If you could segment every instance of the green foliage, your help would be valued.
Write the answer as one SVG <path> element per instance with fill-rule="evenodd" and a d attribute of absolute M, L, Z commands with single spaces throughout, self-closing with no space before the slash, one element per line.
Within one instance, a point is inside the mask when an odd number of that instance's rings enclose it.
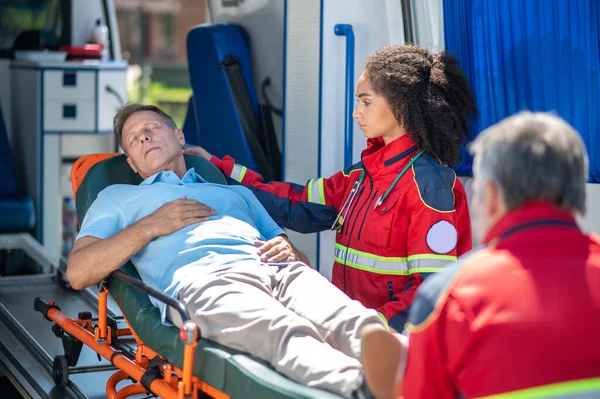
<path fill-rule="evenodd" d="M 129 102 L 136 102 L 155 105 L 159 107 L 164 111 L 172 116 L 174 120 L 180 128 L 183 126 L 188 106 L 188 101 L 192 93 L 191 88 L 187 87 L 167 86 L 160 82 L 151 82 L 146 89 L 140 87 L 141 82 L 139 82 L 130 89 L 128 94 Z"/>
<path fill-rule="evenodd" d="M 5 48 L 12 48 L 14 40 L 21 31 L 29 30 L 42 29 L 46 23 L 47 11 L 45 8 L 36 8 L 35 5 L 23 2 L 23 6 L 5 5 L 0 6 L 0 47 Z"/>
<path fill-rule="evenodd" d="M 4 31 L 14 31 L 18 32 L 22 30 L 31 29 L 39 29 L 44 26 L 46 19 L 46 10 L 33 10 L 13 8 L 8 7 L 1 10 L 0 17 L 0 25 Z"/>

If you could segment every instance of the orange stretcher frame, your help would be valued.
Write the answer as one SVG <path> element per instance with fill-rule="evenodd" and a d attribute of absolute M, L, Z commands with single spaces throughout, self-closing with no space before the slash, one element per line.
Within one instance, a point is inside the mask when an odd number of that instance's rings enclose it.
<path fill-rule="evenodd" d="M 230 399 L 230 396 L 202 381 L 193 374 L 194 356 L 199 336 L 198 326 L 188 320 L 180 329 L 180 338 L 185 343 L 184 350 L 183 370 L 175 367 L 143 343 L 125 318 L 128 328 L 118 329 L 113 333 L 107 322 L 108 290 L 105 283 L 100 283 L 98 299 L 98 318 L 97 325 L 93 327 L 91 319 L 81 319 L 81 312 L 77 319 L 67 317 L 53 301 L 47 303 L 39 297 L 35 299 L 34 308 L 42 313 L 45 318 L 55 323 L 67 333 L 92 349 L 119 369 L 107 381 L 106 394 L 109 399 L 123 399 L 136 394 L 149 392 L 140 382 L 147 370 L 151 359 L 160 359 L 165 360 L 162 366 L 161 377 L 153 379 L 149 386 L 150 392 L 164 399 L 197 399 L 199 390 L 216 399 Z M 79 158 L 72 168 L 71 177 L 74 194 L 88 171 L 96 163 L 118 154 L 96 154 Z M 135 359 L 131 359 L 118 349 L 111 345 L 113 337 L 133 337 L 137 344 Z M 117 384 L 129 377 L 137 382 L 117 390 Z M 112 275 L 128 283 L 123 277 L 117 277 L 123 272 L 117 271 Z M 134 285 L 139 289 L 146 286 L 140 282 Z"/>

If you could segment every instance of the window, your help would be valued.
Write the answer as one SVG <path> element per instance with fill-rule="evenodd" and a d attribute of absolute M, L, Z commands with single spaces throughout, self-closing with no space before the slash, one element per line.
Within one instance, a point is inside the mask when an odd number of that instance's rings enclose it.
<path fill-rule="evenodd" d="M 174 23 L 174 16 L 171 14 L 159 14 L 158 17 L 159 32 L 158 43 L 157 56 L 163 59 L 171 59 L 175 57 L 176 43 L 176 35 Z"/>
<path fill-rule="evenodd" d="M 60 0 L 0 0 L 0 55 L 6 57 L 12 54 L 11 49 L 16 38 L 21 32 L 31 30 L 48 30 L 53 32 L 59 40 L 62 32 L 61 25 Z"/>

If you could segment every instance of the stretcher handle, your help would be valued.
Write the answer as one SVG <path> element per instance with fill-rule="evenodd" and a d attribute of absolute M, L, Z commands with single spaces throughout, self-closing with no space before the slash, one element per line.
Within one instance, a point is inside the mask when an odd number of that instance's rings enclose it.
<path fill-rule="evenodd" d="M 117 270 L 112 273 L 111 276 L 126 283 L 127 284 L 143 292 L 164 303 L 174 309 L 178 312 L 183 322 L 190 321 L 190 316 L 183 302 L 172 298 L 148 286 L 141 281 L 124 273 L 124 272 Z"/>
<path fill-rule="evenodd" d="M 43 298 L 37 296 L 34 300 L 34 310 L 35 310 L 41 313 L 47 320 L 52 321 L 48 316 L 48 311 L 53 308 L 58 309 L 60 312 L 60 308 L 54 304 L 54 301 L 50 301 L 48 304 Z"/>
<path fill-rule="evenodd" d="M 352 26 L 349 24 L 336 24 L 334 27 L 334 33 L 338 36 L 346 36 L 346 57 L 345 96 L 345 107 L 344 130 L 344 169 L 352 165 L 353 147 L 353 120 L 352 115 L 353 111 L 354 83 L 354 66 L 355 40 Z"/>

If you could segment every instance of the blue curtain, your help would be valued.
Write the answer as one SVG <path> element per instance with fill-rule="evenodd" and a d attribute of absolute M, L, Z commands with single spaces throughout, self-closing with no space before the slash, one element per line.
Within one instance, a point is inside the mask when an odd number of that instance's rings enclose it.
<path fill-rule="evenodd" d="M 444 0 L 444 27 L 446 51 L 456 56 L 472 84 L 481 114 L 470 123 L 473 138 L 484 129 L 500 120 L 521 110 L 552 111 L 571 123 L 580 133 L 586 145 L 590 160 L 590 181 L 600 182 L 600 17 L 598 0 Z M 463 160 L 456 168 L 460 175 L 470 175 L 472 161 L 464 149 Z"/>

